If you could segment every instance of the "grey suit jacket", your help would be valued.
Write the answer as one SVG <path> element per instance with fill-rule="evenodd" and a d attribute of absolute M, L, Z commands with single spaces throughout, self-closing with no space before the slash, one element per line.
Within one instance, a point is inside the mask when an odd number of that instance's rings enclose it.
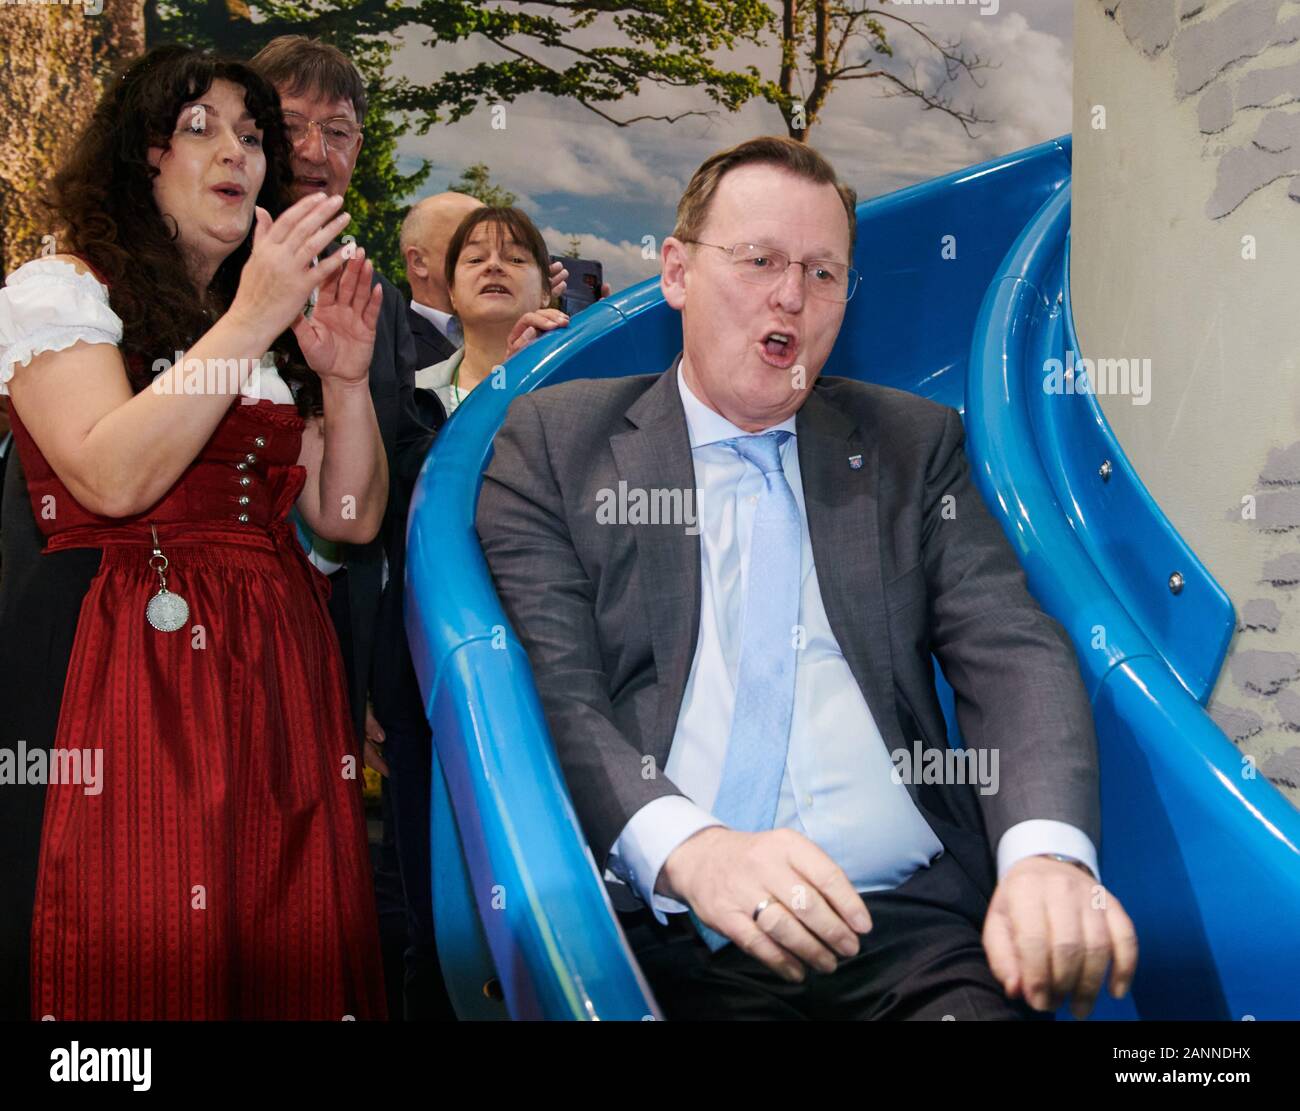
<path fill-rule="evenodd" d="M 1068 636 L 1034 603 L 1010 546 L 972 484 L 958 412 L 902 391 L 823 376 L 796 415 L 797 441 L 811 542 L 825 609 L 838 642 L 889 749 L 946 748 L 946 726 L 934 686 L 932 652 L 955 692 L 958 720 L 968 749 L 999 748 L 1000 790 L 989 795 L 968 784 L 908 784 L 909 791 L 939 839 L 988 897 L 996 879 L 991 846 L 1015 823 L 1034 818 L 1068 822 L 1100 841 L 1096 744 L 1089 705 Z M 586 836 L 602 871 L 613 843 L 636 811 L 657 797 L 683 793 L 663 775 L 696 646 L 700 605 L 700 541 L 679 524 L 614 525 L 597 523 L 601 489 L 693 489 L 696 481 L 674 362 L 664 375 L 570 382 L 522 396 L 512 404 L 483 483 L 476 522 L 483 549 L 507 615 L 529 656 L 554 744 Z M 613 888 L 616 905 L 627 908 L 627 891 Z"/>

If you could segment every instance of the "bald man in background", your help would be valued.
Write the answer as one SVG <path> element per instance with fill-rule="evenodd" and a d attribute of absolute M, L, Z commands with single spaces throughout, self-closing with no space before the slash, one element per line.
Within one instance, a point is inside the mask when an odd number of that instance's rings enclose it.
<path fill-rule="evenodd" d="M 437 957 L 432 904 L 430 827 L 431 735 L 409 650 L 404 618 L 405 530 L 415 475 L 402 475 L 391 495 L 403 507 L 386 536 L 390 572 L 381 603 L 371 689 L 374 723 L 387 767 L 386 789 L 408 918 L 408 945 L 405 955 L 405 1017 L 414 1021 L 455 1018 Z M 464 341 L 453 314 L 444 274 L 446 250 L 460 222 L 483 203 L 468 194 L 447 191 L 414 203 L 402 225 L 399 241 L 413 298 L 406 312 L 417 355 L 416 369 L 445 361 Z M 439 429 L 448 417 L 433 390 L 415 387 L 414 403 L 421 420 L 430 428 Z M 527 344 L 540 327 L 555 326 L 527 313 L 511 335 L 510 351 Z M 563 296 L 568 273 L 559 262 L 551 263 L 552 295 Z"/>
<path fill-rule="evenodd" d="M 447 246 L 460 222 L 483 203 L 470 195 L 458 192 L 444 192 L 423 199 L 412 206 L 403 222 L 399 242 L 412 295 L 408 313 L 409 327 L 416 344 L 420 369 L 448 359 L 464 343 L 459 323 L 453 312 L 444 272 Z M 553 259 L 551 266 L 552 297 L 558 304 L 566 291 L 568 272 L 559 261 Z M 512 336 L 512 350 L 536 337 L 541 328 L 522 328 L 518 337 Z M 611 286 L 602 282 L 600 298 L 611 296 Z M 528 323 L 538 325 L 533 314 L 528 314 Z"/>
<path fill-rule="evenodd" d="M 412 206 L 403 224 L 400 235 L 400 246 L 412 295 L 408 313 L 409 326 L 416 343 L 420 367 L 426 367 L 449 358 L 463 342 L 458 320 L 454 317 L 444 274 L 446 248 L 459 223 L 473 210 L 482 206 L 482 202 L 466 193 L 444 192 L 424 199 Z"/>

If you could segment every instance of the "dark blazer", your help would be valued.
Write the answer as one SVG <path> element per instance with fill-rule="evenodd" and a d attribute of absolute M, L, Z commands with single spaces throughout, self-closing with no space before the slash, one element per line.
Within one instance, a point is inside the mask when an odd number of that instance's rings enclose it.
<path fill-rule="evenodd" d="M 991 846 L 1014 824 L 1034 817 L 1068 822 L 1099 840 L 1099 798 L 1095 734 L 1073 647 L 1060 625 L 1038 609 L 1006 539 L 972 483 L 957 411 L 901 391 L 838 378 L 820 378 L 796 417 L 797 441 L 811 541 L 826 612 L 841 649 L 889 749 L 946 748 L 946 726 L 934 686 L 932 652 L 955 692 L 958 717 L 967 748 L 999 748 L 1000 791 L 983 796 L 971 785 L 908 784 L 909 791 L 942 843 L 988 897 L 997 876 Z M 678 524 L 619 526 L 597 523 L 601 489 L 694 490 L 694 469 L 674 364 L 664 375 L 570 382 L 517 398 L 498 436 L 478 504 L 477 529 L 505 611 L 531 660 L 548 725 L 582 825 L 602 872 L 612 843 L 641 806 L 680 790 L 662 774 L 644 776 L 643 755 L 665 767 L 699 635 L 700 540 Z M 615 906 L 629 907 L 627 889 L 614 886 Z"/>
<path fill-rule="evenodd" d="M 414 470 L 401 473 L 390 490 L 391 512 L 385 523 L 384 543 L 389 563 L 389 577 L 380 602 L 371 668 L 370 692 L 376 718 L 385 729 L 424 735 L 428 729 L 407 639 L 404 609 L 406 530 L 410 502 L 418 472 L 434 436 L 448 418 L 445 409 L 434 391 L 416 387 L 414 391 L 415 405 L 422 425 L 430 430 L 422 446 L 410 454 L 410 460 L 418 460 Z"/>
<path fill-rule="evenodd" d="M 413 483 L 433 438 L 433 431 L 420 418 L 415 399 L 414 374 L 420 365 L 407 320 L 407 307 L 399 290 L 377 272 L 375 277 L 384 290 L 369 379 L 370 389 L 389 467 L 389 498 L 380 532 L 368 545 L 346 545 L 344 562 L 347 568 L 351 642 L 353 646 L 350 704 L 358 737 L 363 734 L 367 689 L 371 675 L 382 594 L 382 569 L 387 547 L 404 524 L 407 505 L 399 491 Z M 341 246 L 335 242 L 323 253 L 330 255 Z M 390 576 L 395 557 L 389 552 Z"/>
<path fill-rule="evenodd" d="M 443 361 L 448 358 L 455 352 L 456 348 L 437 328 L 431 321 L 408 306 L 407 311 L 407 321 L 414 340 L 418 358 L 417 370 Z"/>

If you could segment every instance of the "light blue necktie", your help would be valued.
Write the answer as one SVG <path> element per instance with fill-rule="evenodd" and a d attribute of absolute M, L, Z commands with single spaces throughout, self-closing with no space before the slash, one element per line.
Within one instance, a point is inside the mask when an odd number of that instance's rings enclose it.
<path fill-rule="evenodd" d="M 735 703 L 720 786 L 711 813 L 734 831 L 756 832 L 773 828 L 786 761 L 794 702 L 802 540 L 802 526 L 797 502 L 781 467 L 780 447 L 793 434 L 782 430 L 724 441 L 764 475 L 764 489 L 757 502 L 750 543 Z M 692 912 L 692 921 L 714 952 L 730 941 L 707 927 Z"/>

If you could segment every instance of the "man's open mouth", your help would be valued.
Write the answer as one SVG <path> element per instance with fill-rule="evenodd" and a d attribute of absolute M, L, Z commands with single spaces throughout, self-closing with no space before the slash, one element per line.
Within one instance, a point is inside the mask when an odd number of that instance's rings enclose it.
<path fill-rule="evenodd" d="M 764 340 L 764 347 L 768 353 L 777 357 L 783 356 L 792 349 L 794 337 L 790 333 L 772 332 L 767 335 Z"/>

